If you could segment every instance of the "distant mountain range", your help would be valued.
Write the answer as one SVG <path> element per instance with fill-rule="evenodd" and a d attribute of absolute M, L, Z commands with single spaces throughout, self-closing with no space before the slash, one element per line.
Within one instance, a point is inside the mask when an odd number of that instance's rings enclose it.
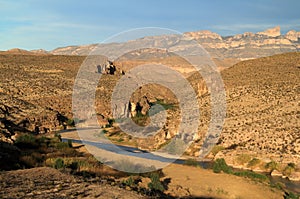
<path fill-rule="evenodd" d="M 223 37 L 216 33 L 205 30 L 203 31 L 187 32 L 183 34 L 193 38 L 209 52 L 212 58 L 223 59 L 232 58 L 242 60 L 250 59 L 288 52 L 295 52 L 300 50 L 300 33 L 293 30 L 288 31 L 286 34 L 282 35 L 279 26 L 260 32 L 255 33 L 247 32 L 246 33 Z M 190 44 L 180 41 L 181 35 L 164 35 L 160 36 L 150 36 L 122 43 L 117 43 L 95 44 L 75 46 L 60 47 L 50 51 L 41 50 L 26 51 L 19 49 L 13 49 L 8 51 L 20 54 L 33 53 L 43 54 L 66 55 L 88 55 L 96 46 L 106 55 L 112 56 L 116 54 L 121 54 L 127 49 L 132 49 L 133 46 L 144 46 L 152 41 L 151 46 L 158 47 L 167 42 L 167 46 L 170 47 L 176 45 L 176 49 L 173 49 L 174 52 L 184 49 L 188 50 L 194 48 Z"/>

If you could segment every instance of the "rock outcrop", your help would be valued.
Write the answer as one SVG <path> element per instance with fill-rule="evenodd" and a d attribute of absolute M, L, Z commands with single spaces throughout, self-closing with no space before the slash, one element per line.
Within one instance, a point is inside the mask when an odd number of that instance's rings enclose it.
<path fill-rule="evenodd" d="M 97 66 L 97 72 L 101 74 L 107 74 L 114 75 L 116 71 L 117 70 L 115 65 L 111 61 L 107 60 L 105 63 L 98 65 Z"/>
<path fill-rule="evenodd" d="M 291 30 L 287 32 L 285 36 L 286 38 L 292 41 L 293 41 L 297 42 L 300 37 L 300 32 L 296 32 L 295 30 Z"/>
<path fill-rule="evenodd" d="M 260 35 L 264 35 L 268 37 L 277 37 L 281 35 L 280 28 L 280 26 L 276 26 L 276 27 L 268 29 L 262 32 L 259 32 L 256 34 Z"/>

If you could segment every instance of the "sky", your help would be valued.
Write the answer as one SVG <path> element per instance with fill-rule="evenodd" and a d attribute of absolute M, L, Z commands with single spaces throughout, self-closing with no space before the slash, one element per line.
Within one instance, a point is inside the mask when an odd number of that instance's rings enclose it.
<path fill-rule="evenodd" d="M 245 32 L 258 32 L 279 25 L 283 34 L 292 29 L 300 31 L 300 0 L 294 0 L 195 0 L 104 0 L 85 0 L 0 0 L 0 50 L 5 50 L 13 48 L 20 48 L 28 50 L 37 49 L 53 50 L 58 47 L 73 45 L 79 45 L 95 43 L 100 43 L 111 36 L 134 28 L 153 27 L 158 27 L 172 29 L 176 31 L 183 32 L 202 30 L 209 30 L 224 36 L 232 35 Z"/>

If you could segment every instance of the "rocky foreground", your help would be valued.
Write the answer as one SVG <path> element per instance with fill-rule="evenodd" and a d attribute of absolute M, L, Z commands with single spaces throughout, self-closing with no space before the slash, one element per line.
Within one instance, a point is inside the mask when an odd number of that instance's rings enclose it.
<path fill-rule="evenodd" d="M 55 169 L 47 167 L 41 167 L 30 169 L 4 172 L 0 172 L 0 186 L 1 184 L 0 197 L 3 198 L 50 198 L 56 199 L 59 198 L 125 198 L 123 199 L 132 198 L 146 198 L 136 193 L 117 187 L 119 186 L 114 186 L 108 185 L 106 181 L 102 182 L 99 178 L 92 181 L 86 181 L 77 177 L 77 178 L 71 175 L 62 173 Z"/>

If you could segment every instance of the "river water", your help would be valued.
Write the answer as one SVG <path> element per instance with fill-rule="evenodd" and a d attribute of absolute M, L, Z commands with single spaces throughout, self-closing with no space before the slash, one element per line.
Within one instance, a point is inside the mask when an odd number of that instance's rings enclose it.
<path fill-rule="evenodd" d="M 164 157 L 157 154 L 150 153 L 144 150 L 143 150 L 133 147 L 118 145 L 113 144 L 109 143 L 100 143 L 88 141 L 85 141 L 73 139 L 62 138 L 63 143 L 64 142 L 68 142 L 66 141 L 70 140 L 74 143 L 79 143 L 91 145 L 108 151 L 120 154 L 133 156 L 140 157 L 163 162 L 168 162 L 178 164 L 185 164 L 185 159 L 173 159 L 168 157 Z M 279 183 L 283 186 L 284 190 L 289 191 L 300 194 L 300 182 L 296 182 L 286 179 L 279 177 L 275 177 L 265 173 L 261 173 L 264 174 L 269 178 L 271 183 L 274 184 Z M 201 167 L 205 169 L 212 169 L 213 162 L 211 161 L 200 161 L 198 162 Z M 242 170 L 238 170 L 233 168 L 233 170 L 240 171 Z"/>

